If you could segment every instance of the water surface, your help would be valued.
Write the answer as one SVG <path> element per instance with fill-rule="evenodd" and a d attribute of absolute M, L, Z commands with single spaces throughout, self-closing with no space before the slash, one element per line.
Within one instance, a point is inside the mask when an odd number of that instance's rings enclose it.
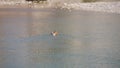
<path fill-rule="evenodd" d="M 22 9 L 13 8 L 13 9 L 6 8 L 4 9 L 0 9 L 0 67 L 3 68 L 120 68 L 120 38 L 120 15 L 118 14 L 107 13 L 99 12 L 92 12 L 80 10 L 72 10 L 71 12 L 65 9 L 55 9 L 51 8 L 47 9 L 30 9 L 32 8 L 24 9 L 20 8 Z M 55 30 L 59 33 L 56 37 L 53 37 L 50 33 Z"/>

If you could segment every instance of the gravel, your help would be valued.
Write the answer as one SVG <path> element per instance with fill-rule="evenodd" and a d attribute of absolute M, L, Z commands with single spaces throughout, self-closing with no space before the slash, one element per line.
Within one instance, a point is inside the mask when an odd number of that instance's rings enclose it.
<path fill-rule="evenodd" d="M 78 10 L 83 9 L 81 10 L 95 11 L 104 12 L 115 13 L 119 13 L 120 15 L 120 2 L 97 2 L 93 3 L 76 3 L 70 4 L 64 3 L 64 6 L 62 8 L 74 9 Z"/>
<path fill-rule="evenodd" d="M 21 7 L 24 8 L 29 8 L 27 7 L 32 8 L 46 8 L 47 7 L 48 8 L 53 7 L 58 8 L 58 7 L 62 9 L 67 9 L 71 11 L 74 10 L 83 10 L 92 11 L 107 12 L 112 13 L 116 13 L 120 14 L 120 2 L 100 2 L 86 3 L 64 3 L 54 4 L 56 3 L 52 4 L 51 3 L 43 4 L 38 4 L 30 2 L 0 2 L 0 8 L 7 8 L 5 7 L 9 8 L 7 7 L 12 8 L 20 7 L 19 8 Z"/>

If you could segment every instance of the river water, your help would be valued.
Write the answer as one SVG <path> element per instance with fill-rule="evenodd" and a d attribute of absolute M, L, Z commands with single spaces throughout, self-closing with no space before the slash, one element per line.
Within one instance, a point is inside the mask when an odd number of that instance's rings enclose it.
<path fill-rule="evenodd" d="M 120 68 L 120 14 L 111 13 L 97 12 L 91 11 L 75 10 L 69 11 L 66 9 L 62 9 L 56 8 L 58 9 L 52 8 L 35 9 L 29 8 L 1 8 L 0 11 L 0 68 Z M 58 35 L 55 37 L 51 35 L 52 30 L 53 31 L 57 31 Z"/>

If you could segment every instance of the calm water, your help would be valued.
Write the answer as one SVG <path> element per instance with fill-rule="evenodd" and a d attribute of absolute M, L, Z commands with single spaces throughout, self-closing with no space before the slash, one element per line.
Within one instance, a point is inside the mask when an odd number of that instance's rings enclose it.
<path fill-rule="evenodd" d="M 98 12 L 91 12 L 79 10 L 74 10 L 70 12 L 68 10 L 64 9 L 12 9 L 0 9 L 0 68 L 120 68 L 120 16 L 119 14 L 115 14 Z M 55 30 L 59 33 L 56 37 L 53 37 L 50 33 Z"/>

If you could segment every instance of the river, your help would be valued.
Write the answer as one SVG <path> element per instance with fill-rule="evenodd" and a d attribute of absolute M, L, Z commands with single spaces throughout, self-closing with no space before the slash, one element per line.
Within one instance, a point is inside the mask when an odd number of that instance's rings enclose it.
<path fill-rule="evenodd" d="M 43 8 L 39 9 L 27 8 L 1 8 L 0 11 L 0 68 L 120 68 L 120 14 L 111 13 L 99 12 L 90 11 L 76 10 L 68 11 L 67 9 L 51 8 Z M 51 34 L 52 31 L 57 31 L 58 35 L 54 37 Z"/>

